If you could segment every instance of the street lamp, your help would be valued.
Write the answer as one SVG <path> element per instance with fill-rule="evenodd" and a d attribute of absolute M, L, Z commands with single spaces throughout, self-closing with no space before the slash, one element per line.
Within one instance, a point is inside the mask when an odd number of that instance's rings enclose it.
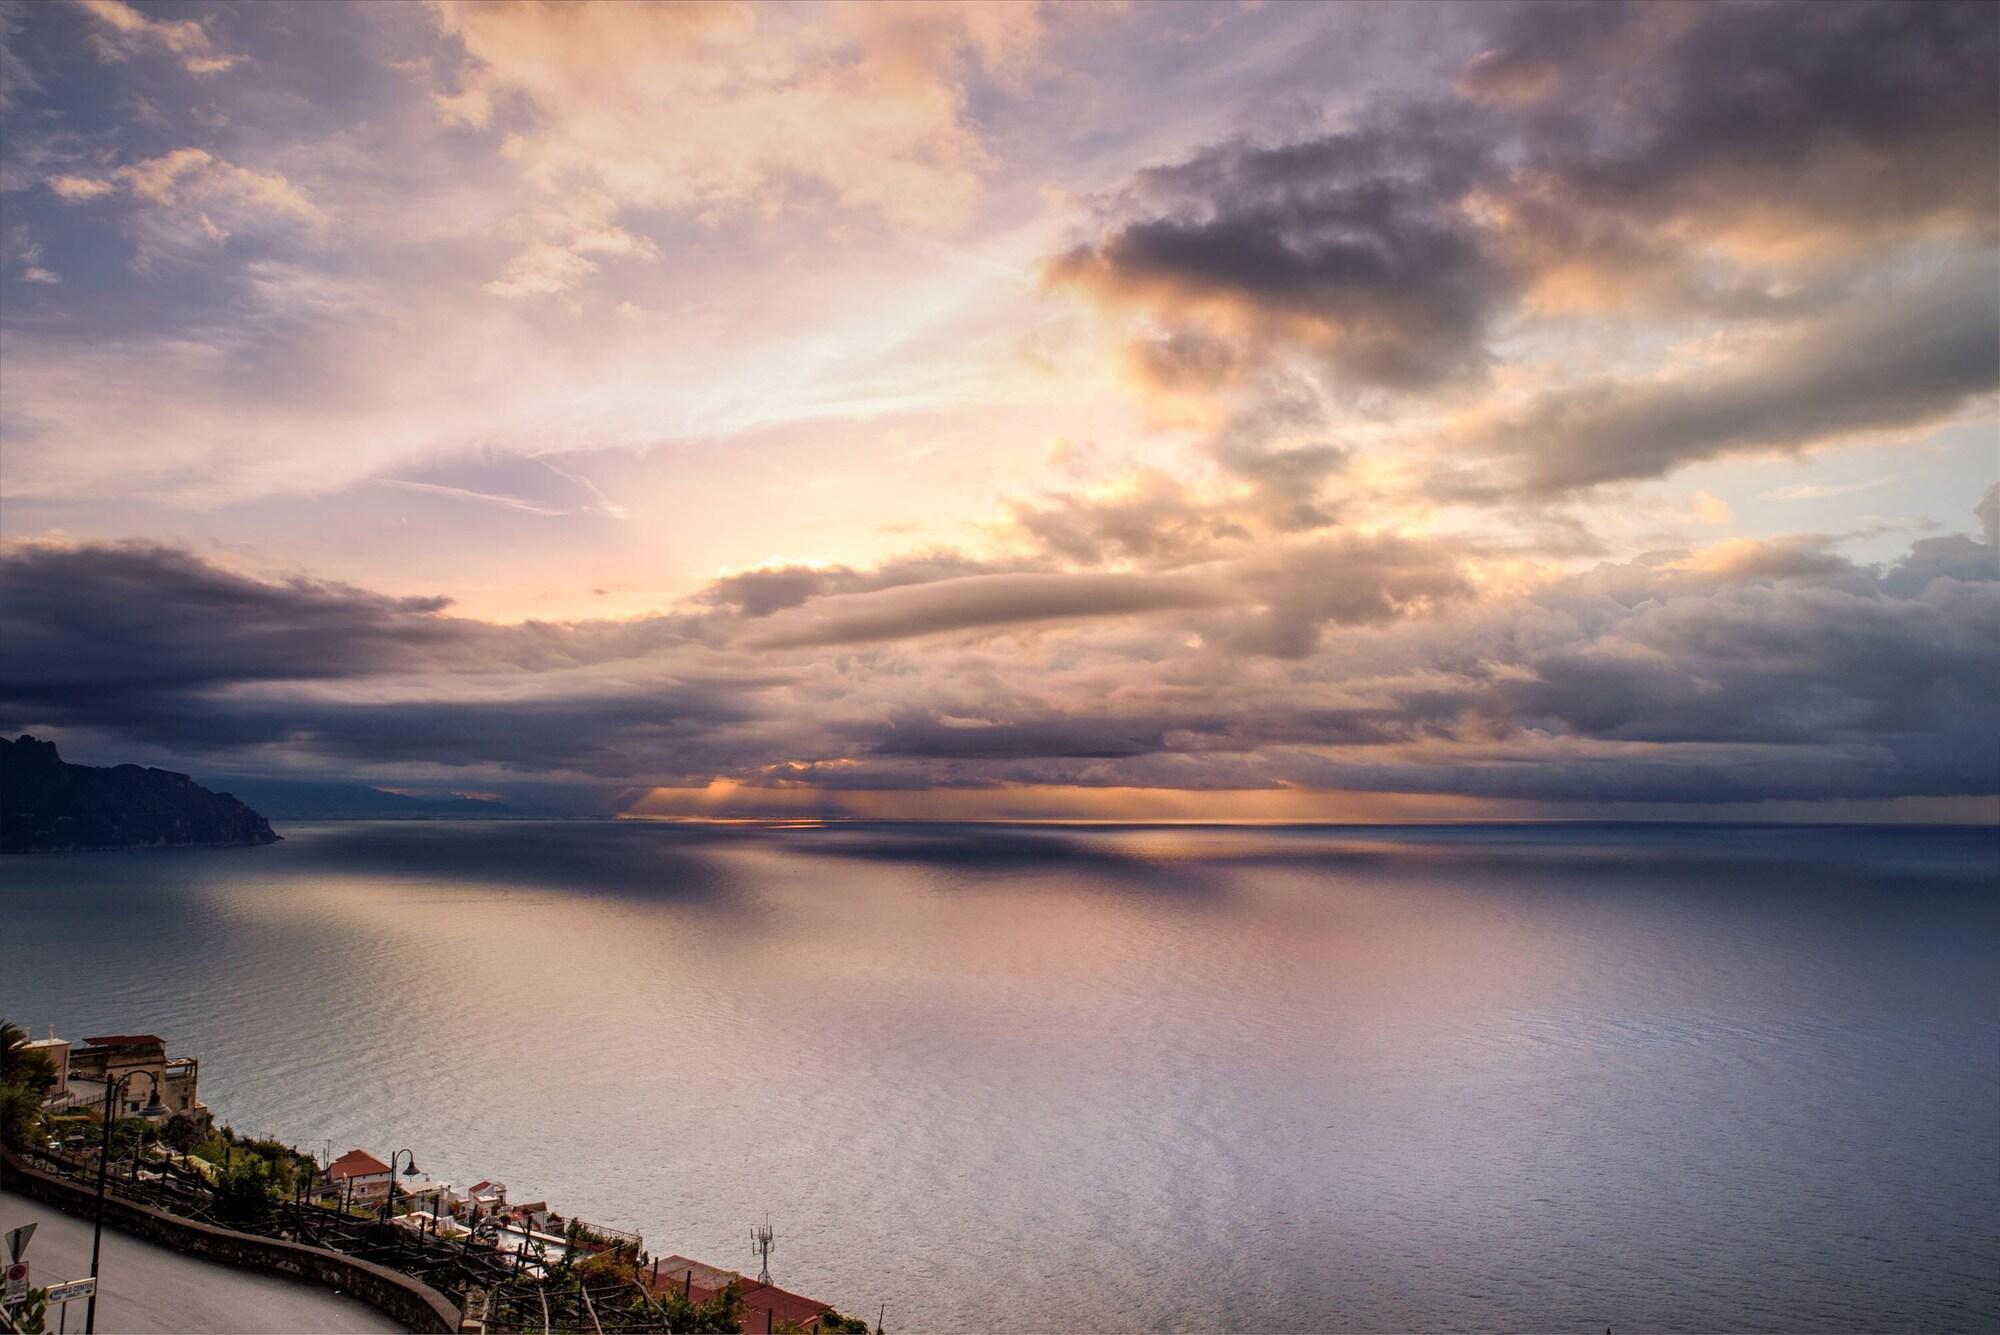
<path fill-rule="evenodd" d="M 388 1190 L 384 1211 L 381 1217 L 385 1223 L 392 1217 L 396 1190 L 395 1164 L 401 1156 L 409 1156 L 409 1161 L 404 1171 L 404 1176 L 416 1176 L 419 1170 L 415 1167 L 413 1152 L 406 1148 L 392 1153 Z"/>
<path fill-rule="evenodd" d="M 90 1276 L 93 1282 L 86 1313 L 86 1335 L 94 1335 L 94 1324 L 96 1293 L 106 1192 L 106 1181 L 115 1095 L 135 1076 L 144 1075 L 150 1080 L 151 1090 L 145 1113 L 151 1116 L 161 1108 L 158 1077 L 144 1068 L 131 1071 L 113 1081 L 107 1068 L 104 1076 L 105 1090 L 102 1136 L 97 1181 L 95 1216 Z M 135 1145 L 135 1176 L 137 1149 Z"/>

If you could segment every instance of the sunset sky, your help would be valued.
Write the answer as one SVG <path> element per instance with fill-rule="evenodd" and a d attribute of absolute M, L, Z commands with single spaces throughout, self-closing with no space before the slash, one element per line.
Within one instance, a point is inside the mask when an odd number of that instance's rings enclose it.
<path fill-rule="evenodd" d="M 2000 6 L 1988 4 L 1482 5 L 221 5 L 52 0 L 0 5 L 0 728 L 58 739 L 68 759 L 480 793 L 622 792 L 634 812 L 1315 819 L 1592 814 L 2000 818 L 2000 436 Z"/>

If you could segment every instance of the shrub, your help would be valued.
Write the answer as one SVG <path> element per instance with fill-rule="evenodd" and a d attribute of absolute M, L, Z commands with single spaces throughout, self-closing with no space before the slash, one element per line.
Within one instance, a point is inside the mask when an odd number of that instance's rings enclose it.
<path fill-rule="evenodd" d="M 829 1309 L 821 1315 L 817 1329 L 825 1335 L 868 1335 L 870 1328 L 865 1319 L 854 1317 L 846 1317 L 834 1310 Z"/>
<path fill-rule="evenodd" d="M 219 1217 L 230 1222 L 241 1223 L 255 1222 L 268 1213 L 273 1203 L 269 1175 L 262 1161 L 251 1156 L 236 1161 L 217 1183 L 214 1194 L 214 1207 Z"/>
<path fill-rule="evenodd" d="M 176 1152 L 188 1153 L 200 1146 L 204 1139 L 200 1129 L 193 1119 L 183 1114 L 176 1114 L 168 1119 L 161 1132 L 161 1140 Z"/>

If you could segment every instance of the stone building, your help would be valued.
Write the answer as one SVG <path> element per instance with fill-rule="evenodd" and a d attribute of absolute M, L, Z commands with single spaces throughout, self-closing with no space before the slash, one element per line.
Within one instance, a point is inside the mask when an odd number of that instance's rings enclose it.
<path fill-rule="evenodd" d="M 124 1081 L 116 1097 L 116 1116 L 187 1116 L 205 1131 L 212 1124 L 212 1115 L 198 1095 L 199 1060 L 191 1057 L 168 1058 L 164 1038 L 149 1034 L 93 1036 L 69 1053 L 67 1079 L 70 1106 L 102 1107 L 106 1083 Z M 158 1092 L 158 1107 L 153 1106 L 153 1093 Z"/>

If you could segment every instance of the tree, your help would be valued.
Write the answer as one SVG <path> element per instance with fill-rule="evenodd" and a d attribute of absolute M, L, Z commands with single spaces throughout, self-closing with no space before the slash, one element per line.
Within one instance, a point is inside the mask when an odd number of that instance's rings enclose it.
<path fill-rule="evenodd" d="M 197 1123 L 185 1114 L 175 1114 L 167 1120 L 161 1132 L 162 1141 L 178 1153 L 190 1153 L 203 1143 L 204 1137 Z"/>
<path fill-rule="evenodd" d="M 261 1160 L 247 1156 L 236 1161 L 217 1183 L 214 1194 L 214 1207 L 218 1216 L 233 1223 L 249 1223 L 260 1219 L 270 1212 L 273 1202 L 270 1189 L 270 1179 Z"/>
<path fill-rule="evenodd" d="M 14 1149 L 23 1149 L 33 1144 L 40 1121 L 41 1103 L 40 1096 L 23 1085 L 0 1084 L 0 1141 Z"/>
<path fill-rule="evenodd" d="M 24 1148 L 36 1140 L 42 1117 L 42 1103 L 47 1091 L 57 1078 L 54 1066 L 44 1051 L 28 1047 L 29 1037 L 19 1026 L 0 1019 L 0 1140 L 12 1148 Z"/>
<path fill-rule="evenodd" d="M 44 1051 L 29 1048 L 29 1035 L 18 1026 L 0 1018 L 0 1085 L 16 1085 L 25 1087 L 41 1096 L 54 1084 L 57 1074 L 53 1063 Z"/>

